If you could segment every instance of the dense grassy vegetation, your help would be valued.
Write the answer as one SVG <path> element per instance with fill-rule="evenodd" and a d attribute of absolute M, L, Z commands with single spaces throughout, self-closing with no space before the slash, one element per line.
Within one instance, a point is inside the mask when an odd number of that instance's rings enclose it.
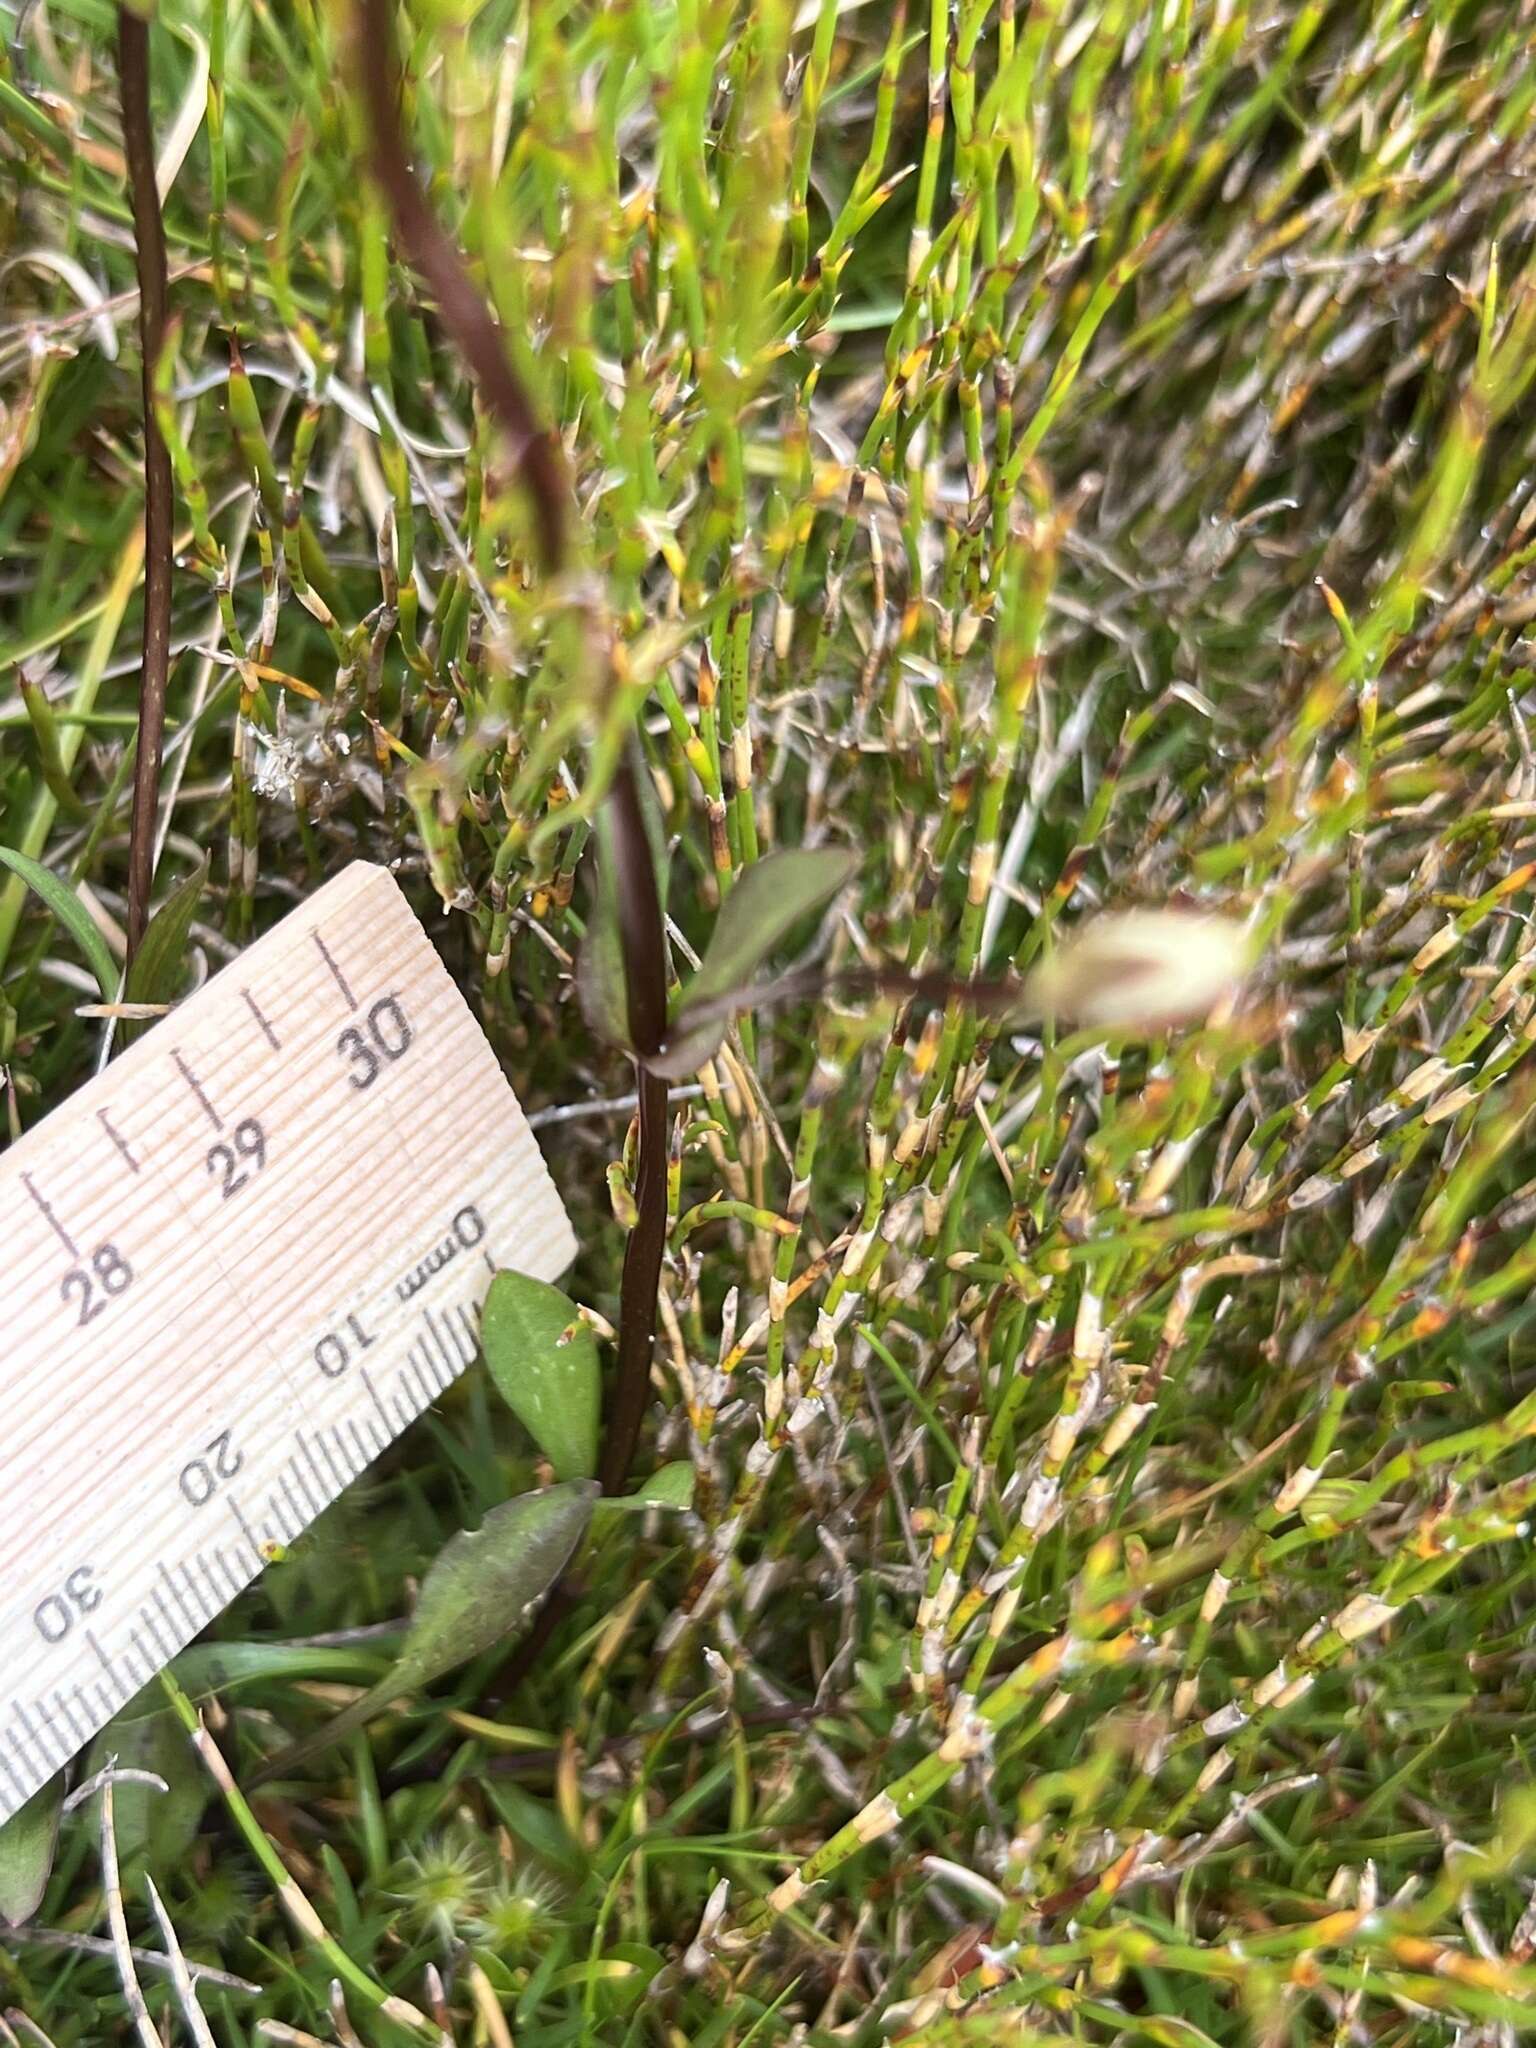
<path fill-rule="evenodd" d="M 386 1989 L 458 2043 L 1032 2042 L 1496 2044 L 1536 2026 L 1532 1660 L 1536 1411 L 1532 752 L 1524 708 L 1535 585 L 1536 17 L 1522 0 L 1295 4 L 698 0 L 419 6 L 398 20 L 410 150 L 570 470 L 572 562 L 545 578 L 530 498 L 369 179 L 345 16 L 298 0 L 165 0 L 151 35 L 174 324 L 154 381 L 178 491 L 161 896 L 214 849 L 186 972 L 217 964 L 353 856 L 392 863 L 469 993 L 543 1138 L 584 1247 L 570 1290 L 610 1325 L 634 1203 L 633 1067 L 584 1022 L 572 970 L 592 908 L 582 854 L 633 730 L 669 834 L 672 968 L 685 975 L 730 891 L 777 847 L 853 847 L 858 874 L 775 960 L 984 980 L 1031 967 L 1101 906 L 1195 904 L 1247 921 L 1260 962 L 1240 1001 L 1153 1041 L 1022 1029 L 952 989 L 900 1003 L 848 978 L 747 1012 L 694 1082 L 676 1087 L 655 1367 L 636 1474 L 691 1460 L 692 1509 L 603 1516 L 536 1660 L 498 1651 L 242 1802 L 215 1784 L 169 1712 L 115 1739 L 173 1788 L 116 1795 L 129 1927 L 158 1950 L 152 1875 L 220 2042 L 409 2039 Z M 142 595 L 142 410 L 111 10 L 96 0 L 36 0 L 0 72 L 5 311 L 0 333 L 0 839 L 68 880 L 121 954 Z M 190 1657 L 180 1675 L 237 1783 L 379 1673 L 417 1578 L 453 1533 L 548 1473 L 475 1372 L 218 1624 L 237 1683 Z M 36 1921 L 0 1939 L 0 2002 L 17 2039 L 130 2037 L 105 1925 L 96 1820 L 72 1815 Z M 91 1071 L 101 1031 L 76 943 L 18 878 L 0 890 L 0 1044 L 13 1134 Z M 168 2039 L 187 2028 L 171 1978 L 146 1962 L 143 1990 Z M 284 1909 L 284 1867 L 317 1918 Z"/>

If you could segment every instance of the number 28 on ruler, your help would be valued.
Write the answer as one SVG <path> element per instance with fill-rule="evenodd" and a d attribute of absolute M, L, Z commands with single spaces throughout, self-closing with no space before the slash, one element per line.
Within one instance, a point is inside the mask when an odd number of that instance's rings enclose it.
<path fill-rule="evenodd" d="M 475 1359 L 478 1303 L 498 1266 L 555 1278 L 575 1253 L 566 1215 L 495 1056 L 390 875 L 358 863 L 282 922 L 0 1158 L 0 1228 L 14 1253 L 6 1280 L 10 1339 L 0 1372 L 0 1821 L 51 1776 Z"/>
<path fill-rule="evenodd" d="M 398 995 L 380 996 L 369 1008 L 363 1025 L 348 1025 L 337 1038 L 337 1051 L 346 1057 L 352 1087 L 361 1090 L 372 1086 L 385 1066 L 408 1052 L 414 1035 Z M 226 1200 L 240 1193 L 267 1162 L 267 1137 L 262 1123 L 257 1116 L 245 1116 L 207 1148 L 204 1164 Z M 133 1282 L 133 1270 L 115 1243 L 98 1245 L 86 1264 L 77 1264 L 64 1275 L 59 1288 L 64 1299 L 78 1304 L 78 1322 L 88 1323 Z M 225 1126 L 195 1073 L 177 1049 L 170 1056 L 216 1130 Z M 23 1176 L 44 1215 L 57 1225 L 53 1209 L 39 1194 L 30 1176 Z M 139 1163 L 119 1138 L 119 1149 L 134 1171 Z M 322 953 L 348 995 L 348 986 L 326 950 Z M 66 1249 L 75 1250 L 71 1239 L 62 1231 Z"/>

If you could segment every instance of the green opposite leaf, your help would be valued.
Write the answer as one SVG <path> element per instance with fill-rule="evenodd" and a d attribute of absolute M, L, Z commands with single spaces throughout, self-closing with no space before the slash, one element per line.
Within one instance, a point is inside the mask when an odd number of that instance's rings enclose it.
<path fill-rule="evenodd" d="M 701 966 L 683 992 L 663 1056 L 650 1064 L 670 1078 L 677 1078 L 702 1064 L 723 1041 L 728 1015 L 719 1007 L 735 994 L 743 997 L 755 972 L 801 920 L 824 904 L 852 877 L 860 862 L 856 851 L 831 847 L 782 851 L 747 866 L 723 904 Z"/>
<path fill-rule="evenodd" d="M 618 861 L 623 858 L 614 834 L 612 806 L 604 803 L 597 812 L 590 865 L 592 877 L 591 904 L 575 975 L 579 1005 L 589 1028 L 606 1043 L 621 1049 L 631 1049 L 627 977 L 625 973 L 616 877 Z M 663 910 L 667 901 L 670 861 L 665 828 L 653 781 L 643 756 L 637 748 L 632 757 L 632 768 Z"/>
<path fill-rule="evenodd" d="M 105 940 L 75 892 L 48 868 L 24 854 L 0 845 L 0 860 L 28 885 L 81 948 L 95 976 L 104 1002 L 115 1000 L 120 973 Z"/>
<path fill-rule="evenodd" d="M 41 1903 L 52 1867 L 65 1786 L 62 1773 L 43 1787 L 0 1828 L 0 1922 L 14 1927 L 30 1919 Z"/>
<path fill-rule="evenodd" d="M 595 1483 L 583 1477 L 518 1497 L 493 1508 L 478 1531 L 458 1533 L 448 1542 L 427 1573 L 396 1666 L 380 1688 L 387 1699 L 416 1690 L 489 1649 L 527 1618 L 560 1574 L 585 1531 L 597 1491 Z"/>
<path fill-rule="evenodd" d="M 575 978 L 579 1004 L 586 1024 L 600 1040 L 617 1048 L 630 1048 L 627 998 L 616 887 L 614 881 L 611 826 L 605 805 L 599 809 L 589 863 L 591 878 L 591 897 L 587 923 L 578 958 Z"/>
<path fill-rule="evenodd" d="M 184 964 L 191 929 L 207 879 L 208 867 L 206 859 L 193 873 L 176 886 L 150 920 L 127 977 L 124 994 L 126 1001 L 138 1003 L 171 1003 L 180 992 L 185 979 Z"/>
<path fill-rule="evenodd" d="M 642 1511 L 657 1508 L 679 1510 L 692 1507 L 696 1473 L 691 1463 L 685 1460 L 670 1463 L 658 1469 L 631 1495 L 620 1497 L 605 1497 L 595 1504 L 595 1512 Z"/>
<path fill-rule="evenodd" d="M 655 1471 L 639 1488 L 633 1498 L 650 1506 L 680 1509 L 692 1507 L 696 1476 L 692 1463 L 686 1459 L 669 1463 Z"/>
<path fill-rule="evenodd" d="M 499 1392 L 551 1462 L 559 1480 L 586 1478 L 597 1470 L 600 1409 L 600 1372 L 596 1340 L 567 1294 L 547 1283 L 510 1270 L 495 1276 L 483 1307 L 482 1340 L 487 1362 Z"/>
<path fill-rule="evenodd" d="M 781 851 L 748 865 L 724 901 L 700 969 L 683 994 L 681 1016 L 693 1005 L 744 988 L 761 964 L 802 919 L 825 903 L 852 877 L 860 862 L 854 850 L 829 847 Z"/>
<path fill-rule="evenodd" d="M 258 1773 L 255 1783 L 292 1769 L 366 1723 L 393 1701 L 416 1691 L 495 1646 L 528 1618 L 560 1575 L 588 1526 L 597 1483 L 582 1478 L 520 1496 L 491 1510 L 479 1530 L 453 1536 L 428 1571 L 399 1655 L 387 1676 L 312 1735 L 284 1751 Z"/>
<path fill-rule="evenodd" d="M 159 1703 L 159 1686 L 151 1684 L 99 1732 L 87 1755 L 87 1776 L 114 1760 L 121 1768 L 148 1771 L 163 1779 L 168 1789 L 163 1793 L 150 1785 L 127 1781 L 114 1786 L 114 1824 L 119 1856 L 125 1865 L 142 1856 L 158 1869 L 166 1869 L 183 1858 L 195 1840 L 213 1787 L 170 1708 Z"/>

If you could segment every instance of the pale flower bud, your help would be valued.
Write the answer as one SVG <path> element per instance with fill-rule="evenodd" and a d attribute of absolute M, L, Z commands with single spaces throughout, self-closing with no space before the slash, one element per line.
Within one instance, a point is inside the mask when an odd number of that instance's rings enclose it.
<path fill-rule="evenodd" d="M 1237 991 L 1254 961 L 1252 943 L 1246 928 L 1228 917 L 1165 908 L 1132 910 L 1093 917 L 1068 935 L 1053 956 L 1033 969 L 1025 984 L 1025 1000 L 1035 1012 L 1091 1029 L 1150 1036 L 1182 1023 L 1200 1020 Z"/>

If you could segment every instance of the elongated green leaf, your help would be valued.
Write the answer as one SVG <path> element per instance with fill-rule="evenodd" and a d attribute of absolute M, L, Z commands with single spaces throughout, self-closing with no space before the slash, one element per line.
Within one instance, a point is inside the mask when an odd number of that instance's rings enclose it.
<path fill-rule="evenodd" d="M 388 1665 L 403 1636 L 403 1630 L 387 1639 L 370 1638 L 368 1645 L 354 1648 L 343 1645 L 318 1646 L 281 1642 L 201 1642 L 193 1645 L 176 1657 L 171 1668 L 178 1682 L 192 1698 L 230 1691 L 249 1683 L 296 1679 L 325 1679 L 359 1683 L 375 1679 Z"/>
<path fill-rule="evenodd" d="M 48 868 L 17 850 L 0 846 L 0 860 L 28 885 L 75 940 L 86 957 L 105 1001 L 111 1002 L 116 997 L 119 973 L 106 941 L 74 891 Z"/>
<path fill-rule="evenodd" d="M 551 1284 L 506 1270 L 494 1278 L 483 1309 L 482 1338 L 487 1362 L 497 1389 L 549 1459 L 560 1480 L 589 1477 L 596 1471 L 600 1407 L 600 1372 L 596 1341 L 569 1297 Z"/>
<path fill-rule="evenodd" d="M 193 873 L 176 886 L 150 920 L 127 977 L 124 999 L 138 1003 L 170 1003 L 180 993 L 185 979 L 184 966 L 191 926 L 196 916 L 209 869 L 205 860 Z"/>
<path fill-rule="evenodd" d="M 459 1533 L 449 1541 L 428 1571 L 401 1652 L 388 1675 L 314 1734 L 284 1751 L 257 1774 L 256 1782 L 290 1770 L 364 1724 L 394 1700 L 413 1693 L 497 1644 L 529 1618 L 561 1573 L 587 1528 L 597 1490 L 596 1483 L 582 1478 L 514 1498 L 491 1511 L 478 1531 Z"/>
<path fill-rule="evenodd" d="M 590 1857 L 581 1841 L 569 1831 L 556 1808 L 504 1778 L 485 1778 L 483 1786 L 491 1804 L 516 1840 L 537 1858 L 579 1879 L 586 1869 Z"/>
<path fill-rule="evenodd" d="M 748 866 L 724 901 L 700 969 L 684 993 L 681 1009 L 744 988 L 758 968 L 799 922 L 831 898 L 851 877 L 860 863 L 856 851 L 829 847 L 780 851 Z"/>
<path fill-rule="evenodd" d="M 684 1509 L 691 1507 L 695 1488 L 696 1474 L 691 1461 L 681 1460 L 663 1465 L 646 1479 L 631 1498 L 648 1506 Z"/>
<path fill-rule="evenodd" d="M 0 1922 L 14 1926 L 29 1920 L 42 1900 L 52 1868 L 65 1785 L 62 1774 L 45 1785 L 0 1828 Z"/>
<path fill-rule="evenodd" d="M 790 849 L 749 864 L 724 902 L 701 967 L 683 992 L 663 1056 L 648 1063 L 669 1078 L 679 1078 L 708 1060 L 723 1040 L 729 1011 L 721 1005 L 737 993 L 743 998 L 756 971 L 801 920 L 825 903 L 851 878 L 859 863 L 859 854 L 846 848 Z"/>

